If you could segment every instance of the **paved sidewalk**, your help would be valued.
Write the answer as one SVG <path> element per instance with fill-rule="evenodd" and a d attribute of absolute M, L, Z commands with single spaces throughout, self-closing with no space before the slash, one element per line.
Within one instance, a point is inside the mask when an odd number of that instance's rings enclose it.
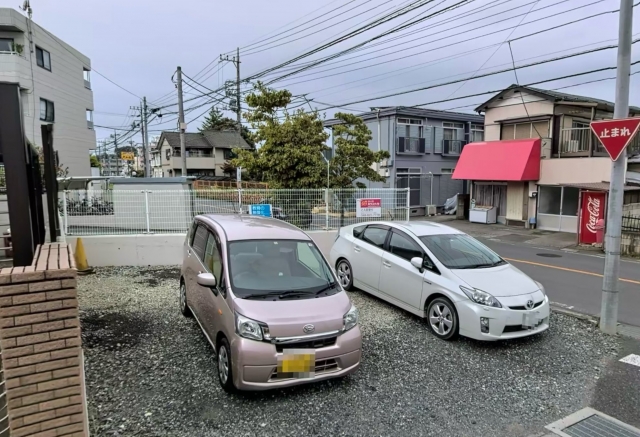
<path fill-rule="evenodd" d="M 414 217 L 410 220 L 415 221 L 424 220 L 442 223 L 462 231 L 476 238 L 485 238 L 507 243 L 521 244 L 525 244 L 537 247 L 546 247 L 558 249 L 568 249 L 601 253 L 603 252 L 599 249 L 594 249 L 576 245 L 576 234 L 537 230 L 499 224 L 488 224 L 472 223 L 467 220 L 456 220 L 453 216 L 441 215 L 440 216 L 424 217 Z"/>

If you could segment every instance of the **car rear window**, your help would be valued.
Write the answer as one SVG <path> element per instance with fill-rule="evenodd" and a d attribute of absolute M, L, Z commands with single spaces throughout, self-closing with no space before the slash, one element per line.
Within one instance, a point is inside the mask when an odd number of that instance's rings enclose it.
<path fill-rule="evenodd" d="M 383 247 L 388 233 L 388 229 L 381 228 L 377 227 L 367 227 L 364 232 L 362 239 L 366 242 L 381 248 Z"/>

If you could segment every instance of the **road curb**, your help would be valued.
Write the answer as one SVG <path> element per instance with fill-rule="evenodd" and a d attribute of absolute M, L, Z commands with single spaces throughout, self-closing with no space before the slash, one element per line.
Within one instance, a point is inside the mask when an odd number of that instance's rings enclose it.
<path fill-rule="evenodd" d="M 599 324 L 599 317 L 594 316 L 573 311 L 562 308 L 552 305 L 550 305 L 551 310 L 554 312 L 587 321 L 597 325 Z"/>
<path fill-rule="evenodd" d="M 550 305 L 551 310 L 556 313 L 572 317 L 589 322 L 597 326 L 599 325 L 599 317 L 591 315 L 581 313 L 569 310 L 552 305 Z M 621 336 L 635 339 L 640 341 L 640 327 L 633 326 L 619 323 L 618 326 L 618 335 Z"/>

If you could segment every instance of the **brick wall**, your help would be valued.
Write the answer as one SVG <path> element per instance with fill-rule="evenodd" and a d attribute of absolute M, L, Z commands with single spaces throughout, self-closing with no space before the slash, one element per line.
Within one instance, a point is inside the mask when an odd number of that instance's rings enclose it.
<path fill-rule="evenodd" d="M 55 243 L 38 247 L 32 266 L 0 270 L 0 344 L 5 381 L 10 432 L 12 437 L 88 436 L 82 367 L 82 356 L 76 284 L 76 271 L 71 250 L 66 244 Z"/>

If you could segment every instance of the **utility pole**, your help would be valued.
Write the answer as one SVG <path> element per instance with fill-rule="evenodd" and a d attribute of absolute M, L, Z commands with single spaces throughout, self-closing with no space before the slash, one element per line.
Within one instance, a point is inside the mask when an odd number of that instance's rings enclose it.
<path fill-rule="evenodd" d="M 178 100 L 179 122 L 180 141 L 181 155 L 181 176 L 186 177 L 187 175 L 187 166 L 186 147 L 185 134 L 186 126 L 184 116 L 183 102 L 182 79 L 182 73 L 181 68 L 179 65 L 177 68 L 177 78 Z"/>
<path fill-rule="evenodd" d="M 236 69 L 236 104 L 235 106 L 237 118 L 238 132 L 241 132 L 242 125 L 241 114 L 241 96 L 240 85 L 241 81 L 240 74 L 240 55 L 239 48 L 237 48 L 236 56 L 231 59 L 228 55 L 224 56 L 220 55 L 220 61 L 226 61 L 231 62 L 235 65 Z"/>
<path fill-rule="evenodd" d="M 114 148 L 116 163 L 116 176 L 119 176 L 120 172 L 119 171 L 119 163 L 120 159 L 118 155 L 118 144 L 117 139 L 118 141 L 118 136 L 117 131 L 114 130 Z"/>
<path fill-rule="evenodd" d="M 625 178 L 627 162 L 625 149 L 617 160 L 612 161 L 610 186 L 608 202 L 608 214 L 606 226 L 605 251 L 605 262 L 600 324 L 600 329 L 604 332 L 610 334 L 617 334 L 619 290 L 620 252 L 622 220 L 622 212 Z M 633 0 L 621 0 L 619 15 L 619 41 L 618 46 L 616 88 L 614 112 L 614 119 L 623 119 L 629 116 L 630 71 L 633 13 Z"/>
<path fill-rule="evenodd" d="M 142 113 L 143 134 L 142 137 L 143 141 L 144 171 L 145 177 L 151 177 L 150 163 L 149 154 L 149 148 L 148 125 L 148 109 L 147 105 L 146 96 L 143 96 Z"/>

